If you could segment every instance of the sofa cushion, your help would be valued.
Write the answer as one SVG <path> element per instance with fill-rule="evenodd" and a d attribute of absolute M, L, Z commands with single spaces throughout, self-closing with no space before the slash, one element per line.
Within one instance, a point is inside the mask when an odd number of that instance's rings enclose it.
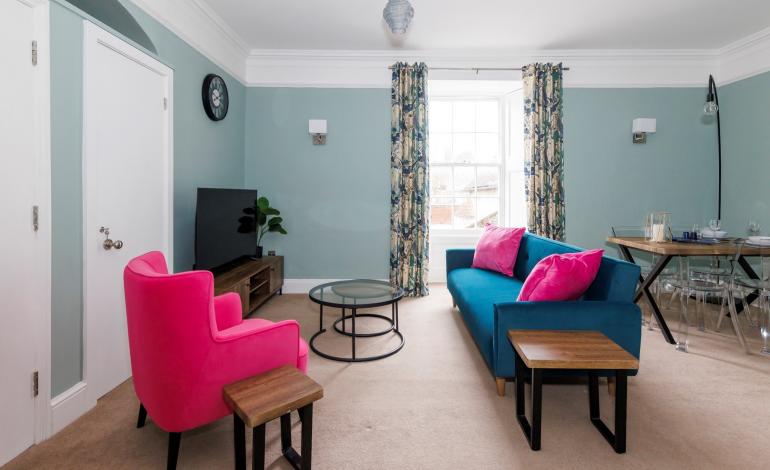
<path fill-rule="evenodd" d="M 579 299 L 594 281 L 602 261 L 603 250 L 591 250 L 583 252 L 549 255 L 540 261 L 533 269 L 525 281 L 518 298 L 519 301 L 566 301 Z"/>
<path fill-rule="evenodd" d="M 532 235 L 526 232 L 522 239 L 514 268 L 514 276 L 523 281 L 527 278 L 529 274 L 538 262 L 547 256 L 554 254 L 562 254 L 583 251 L 579 248 L 575 247 L 553 240 Z"/>
<path fill-rule="evenodd" d="M 526 228 L 513 228 L 499 227 L 492 224 L 488 224 L 476 246 L 472 266 L 474 268 L 486 269 L 504 274 L 509 277 L 513 275 L 513 268 L 519 248 L 520 242 Z"/>
<path fill-rule="evenodd" d="M 494 305 L 498 303 L 514 302 L 517 298 L 522 285 L 521 281 L 495 272 L 472 268 L 459 268 L 449 272 L 447 279 L 448 287 L 456 302 L 467 326 L 490 368 L 493 363 Z"/>

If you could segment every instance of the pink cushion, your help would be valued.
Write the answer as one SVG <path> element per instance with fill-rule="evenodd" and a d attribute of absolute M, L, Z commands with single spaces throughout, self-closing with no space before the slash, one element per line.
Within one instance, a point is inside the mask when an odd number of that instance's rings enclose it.
<path fill-rule="evenodd" d="M 476 247 L 472 265 L 473 268 L 485 269 L 502 273 L 508 276 L 513 276 L 513 269 L 521 240 L 526 228 L 505 228 L 489 224 L 486 227 Z"/>
<path fill-rule="evenodd" d="M 589 287 L 597 275 L 602 260 L 603 250 L 597 249 L 577 253 L 557 254 L 549 255 L 537 263 L 526 279 L 519 294 L 518 301 L 563 301 L 579 299 Z"/>

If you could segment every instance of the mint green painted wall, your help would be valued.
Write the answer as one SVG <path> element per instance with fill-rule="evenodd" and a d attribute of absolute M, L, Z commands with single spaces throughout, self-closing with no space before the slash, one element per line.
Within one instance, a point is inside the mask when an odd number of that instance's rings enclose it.
<path fill-rule="evenodd" d="M 123 1 L 124 6 L 131 12 L 157 48 L 157 57 L 174 69 L 174 266 L 176 270 L 189 269 L 193 263 L 194 215 L 196 188 L 200 186 L 243 187 L 244 147 L 245 87 L 130 2 Z M 82 163 L 82 86 L 83 22 L 77 11 L 54 2 L 51 6 L 52 98 L 52 177 L 53 208 L 52 315 L 52 394 L 56 396 L 81 380 L 82 374 Z M 225 78 L 231 95 L 229 115 L 223 122 L 215 123 L 207 118 L 202 107 L 200 89 L 204 76 L 208 73 L 218 73 Z"/>
<path fill-rule="evenodd" d="M 568 242 L 587 248 L 605 248 L 610 255 L 617 255 L 617 248 L 603 243 L 612 225 L 641 226 L 647 213 L 653 210 L 671 211 L 673 226 L 690 228 L 695 223 L 705 225 L 716 212 L 716 125 L 702 121 L 704 90 L 699 88 L 592 89 L 571 88 L 564 91 L 564 126 L 566 225 Z M 657 118 L 657 133 L 648 135 L 647 144 L 633 144 L 631 132 L 632 120 L 639 117 Z"/>
<path fill-rule="evenodd" d="M 286 278 L 351 278 L 356 277 L 387 278 L 389 270 L 390 132 L 390 89 L 256 88 L 248 88 L 246 94 L 246 186 L 257 190 L 282 212 L 289 235 L 267 235 L 264 245 L 285 255 Z M 326 145 L 314 146 L 308 133 L 308 120 L 315 118 L 328 120 L 328 136 Z"/>
<path fill-rule="evenodd" d="M 746 234 L 747 221 L 751 218 L 755 218 L 760 222 L 764 236 L 770 234 L 770 150 L 770 73 L 765 73 L 724 86 L 719 89 L 723 144 L 723 217 L 725 228 L 733 234 L 742 236 Z"/>

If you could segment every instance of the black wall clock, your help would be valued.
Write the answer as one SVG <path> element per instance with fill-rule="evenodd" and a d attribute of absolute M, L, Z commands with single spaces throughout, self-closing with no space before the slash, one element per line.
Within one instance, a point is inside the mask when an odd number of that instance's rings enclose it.
<path fill-rule="evenodd" d="M 202 96 L 204 109 L 209 118 L 214 121 L 221 121 L 226 117 L 229 106 L 229 97 L 227 87 L 224 80 L 220 76 L 213 74 L 209 74 L 204 78 L 202 89 Z"/>

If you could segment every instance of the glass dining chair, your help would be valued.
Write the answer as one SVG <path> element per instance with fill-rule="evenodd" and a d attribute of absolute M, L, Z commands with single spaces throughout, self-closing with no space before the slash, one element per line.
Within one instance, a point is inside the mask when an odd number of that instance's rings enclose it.
<path fill-rule="evenodd" d="M 762 341 L 762 346 L 759 352 L 764 355 L 770 355 L 770 247 L 760 249 L 760 279 L 755 279 L 740 277 L 735 277 L 736 293 L 740 294 L 744 306 L 744 310 L 747 314 L 747 318 L 753 327 L 759 327 L 760 334 Z M 749 317 L 751 306 L 748 301 L 748 296 L 753 293 L 757 293 L 758 307 L 759 312 L 757 319 L 752 321 Z M 724 317 L 720 315 L 719 324 Z"/>
<path fill-rule="evenodd" d="M 737 287 L 736 278 L 738 263 L 743 245 L 743 240 L 738 240 L 733 243 L 735 247 L 735 254 L 731 256 L 728 268 L 729 273 L 720 280 L 695 278 L 690 276 L 689 257 L 680 257 L 680 309 L 679 332 L 677 340 L 676 349 L 683 352 L 687 352 L 689 348 L 689 331 L 690 321 L 688 307 L 690 297 L 694 296 L 696 300 L 696 315 L 699 328 L 705 329 L 705 302 L 709 296 L 716 296 L 722 299 L 718 326 L 723 317 L 725 308 L 729 309 L 732 325 L 739 342 L 746 352 L 749 353 L 748 345 L 739 322 L 734 295 Z"/>

